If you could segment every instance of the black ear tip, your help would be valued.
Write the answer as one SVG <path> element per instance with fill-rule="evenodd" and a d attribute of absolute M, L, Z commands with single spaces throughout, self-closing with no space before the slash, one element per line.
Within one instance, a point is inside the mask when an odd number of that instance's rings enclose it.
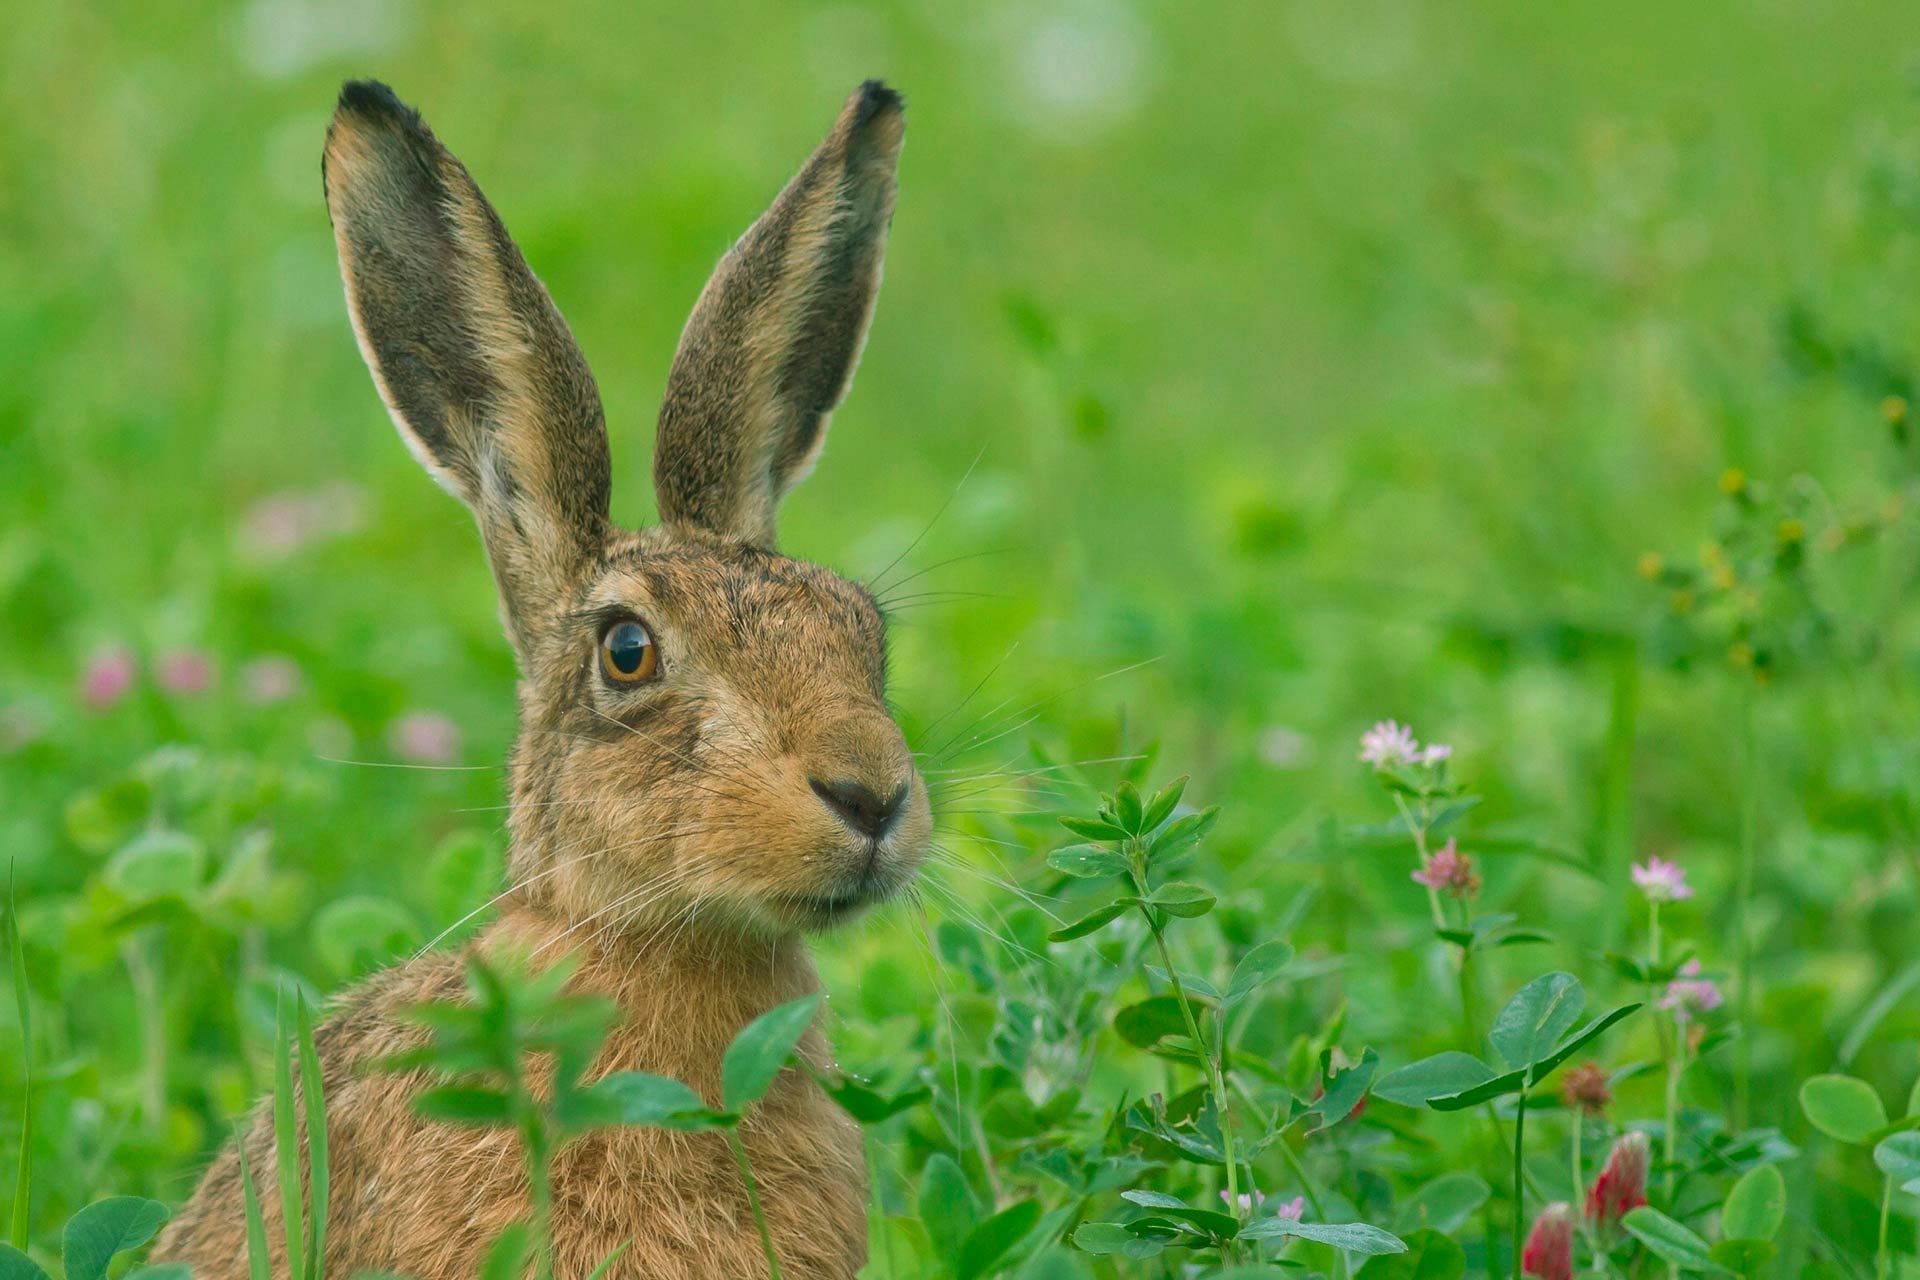
<path fill-rule="evenodd" d="M 343 84 L 338 98 L 337 113 L 357 116 L 372 120 L 394 120 L 411 124 L 418 123 L 419 115 L 401 101 L 391 88 L 383 82 L 368 79 L 347 81 Z"/>
<path fill-rule="evenodd" d="M 884 112 L 898 113 L 904 111 L 904 98 L 899 92 L 889 87 L 881 79 L 867 79 L 860 87 L 856 94 L 856 119 L 858 123 L 863 123 Z"/>

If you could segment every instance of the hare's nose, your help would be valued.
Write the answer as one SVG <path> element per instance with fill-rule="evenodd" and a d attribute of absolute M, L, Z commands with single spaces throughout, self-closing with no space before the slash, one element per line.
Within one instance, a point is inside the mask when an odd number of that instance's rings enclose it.
<path fill-rule="evenodd" d="M 851 779 L 828 781 L 809 777 L 810 785 L 825 805 L 853 831 L 870 839 L 880 839 L 890 829 L 902 808 L 910 790 L 910 784 L 902 780 L 889 795 L 883 796 L 866 782 Z"/>

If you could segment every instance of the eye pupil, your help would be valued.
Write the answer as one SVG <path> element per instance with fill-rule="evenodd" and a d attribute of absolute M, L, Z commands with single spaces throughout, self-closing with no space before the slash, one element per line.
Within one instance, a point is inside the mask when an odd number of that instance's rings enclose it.
<path fill-rule="evenodd" d="M 627 621 L 616 624 L 605 633 L 602 642 L 602 656 L 608 675 L 617 680 L 636 681 L 652 675 L 656 662 L 652 641 L 646 629 L 637 622 Z"/>

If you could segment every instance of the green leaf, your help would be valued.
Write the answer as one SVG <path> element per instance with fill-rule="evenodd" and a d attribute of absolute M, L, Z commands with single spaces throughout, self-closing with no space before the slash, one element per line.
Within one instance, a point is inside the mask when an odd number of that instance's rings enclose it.
<path fill-rule="evenodd" d="M 22 1251 L 9 1244 L 0 1243 L 0 1280 L 51 1280 L 46 1271 Z"/>
<path fill-rule="evenodd" d="M 1144 810 L 1139 791 L 1132 782 L 1123 780 L 1117 786 L 1114 796 L 1114 812 L 1119 824 L 1130 833 L 1138 833 L 1142 828 Z"/>
<path fill-rule="evenodd" d="M 1801 1086 L 1800 1099 L 1803 1110 L 1814 1127 L 1832 1137 L 1849 1144 L 1865 1144 L 1874 1132 L 1889 1123 L 1885 1108 L 1877 1093 L 1864 1081 L 1846 1075 L 1831 1074 L 1812 1077 Z"/>
<path fill-rule="evenodd" d="M 184 1263 L 157 1263 L 138 1266 L 130 1269 L 122 1276 L 121 1280 L 191 1280 L 192 1271 L 189 1265 Z"/>
<path fill-rule="evenodd" d="M 1728 1239 L 1754 1239 L 1769 1240 L 1776 1234 L 1784 1219 L 1786 1208 L 1786 1186 L 1780 1171 L 1774 1165 L 1760 1165 L 1750 1170 L 1737 1181 L 1726 1198 L 1721 1212 L 1721 1234 Z"/>
<path fill-rule="evenodd" d="M 613 1265 L 626 1251 L 634 1243 L 630 1238 L 618 1245 L 604 1258 L 598 1263 L 589 1275 L 588 1280 L 602 1280 Z"/>
<path fill-rule="evenodd" d="M 917 1210 L 929 1236 L 941 1257 L 956 1259 L 973 1227 L 977 1210 L 971 1189 L 957 1163 L 944 1153 L 937 1153 L 928 1159 L 923 1169 Z"/>
<path fill-rule="evenodd" d="M 1118 1223 L 1085 1223 L 1077 1229 L 1072 1238 L 1076 1247 L 1088 1254 L 1118 1256 L 1136 1260 L 1151 1259 L 1164 1251 L 1165 1243 L 1158 1239 L 1136 1236 Z"/>
<path fill-rule="evenodd" d="M 1406 1253 L 1373 1256 L 1356 1272 L 1356 1280 L 1457 1280 L 1465 1273 L 1466 1257 L 1460 1246 L 1437 1229 L 1420 1229 L 1405 1237 Z"/>
<path fill-rule="evenodd" d="M 1129 838 L 1130 833 L 1117 825 L 1100 819 L 1091 819 L 1074 816 L 1064 816 L 1059 819 L 1062 826 L 1088 840 L 1110 842 L 1124 841 Z"/>
<path fill-rule="evenodd" d="M 1620 1007 L 1591 1021 L 1561 1044 L 1552 1054 L 1532 1067 L 1514 1070 L 1459 1093 L 1428 1099 L 1428 1105 L 1439 1111 L 1459 1110 L 1498 1097 L 1517 1092 L 1528 1082 L 1537 1083 L 1545 1078 L 1587 1044 L 1613 1025 L 1643 1007 L 1637 1003 Z"/>
<path fill-rule="evenodd" d="M 1686 1227 L 1654 1209 L 1644 1206 L 1631 1210 L 1621 1221 L 1630 1233 L 1657 1256 L 1686 1270 L 1714 1272 L 1721 1270 L 1711 1257 L 1709 1248 L 1704 1240 Z"/>
<path fill-rule="evenodd" d="M 1146 807 L 1141 826 L 1142 832 L 1151 832 L 1157 829 L 1172 813 L 1177 806 L 1189 779 L 1183 775 L 1173 781 L 1156 793 Z"/>
<path fill-rule="evenodd" d="M 273 1060 L 274 1076 L 273 1105 L 278 1181 L 281 1200 L 282 1222 L 287 1258 L 304 1260 L 305 1250 L 303 1235 L 304 1210 L 292 1070 L 292 1061 L 295 1050 L 282 995 L 276 1006 L 276 1033 Z"/>
<path fill-rule="evenodd" d="M 1529 982 L 1507 1002 L 1494 1021 L 1489 1038 L 1510 1068 L 1524 1068 L 1545 1058 L 1574 1024 L 1585 1002 L 1584 988 L 1573 974 L 1555 971 Z"/>
<path fill-rule="evenodd" d="M 119 1196 L 98 1201 L 78 1211 L 66 1224 L 62 1241 L 63 1263 L 67 1280 L 104 1280 L 109 1264 L 118 1253 L 145 1245 L 172 1215 L 162 1203 L 135 1196 Z"/>
<path fill-rule="evenodd" d="M 828 1094 L 858 1122 L 868 1125 L 876 1124 L 928 1101 L 932 1090 L 926 1085 L 913 1086 L 889 1097 L 849 1077 L 843 1076 L 824 1085 Z"/>
<path fill-rule="evenodd" d="M 1298 1237 L 1361 1255 L 1385 1255 L 1405 1252 L 1409 1246 L 1400 1238 L 1380 1228 L 1364 1223 L 1329 1224 L 1296 1222 L 1281 1218 L 1263 1218 L 1243 1228 L 1240 1234 L 1241 1239 L 1266 1239 L 1286 1237 Z"/>
<path fill-rule="evenodd" d="M 569 1121 L 570 1126 L 579 1128 L 620 1125 L 661 1128 L 684 1132 L 696 1132 L 722 1126 L 730 1119 L 707 1108 L 698 1094 L 678 1079 L 637 1071 L 611 1073 L 581 1091 L 578 1118 Z"/>
<path fill-rule="evenodd" d="M 1048 936 L 1051 941 L 1058 942 L 1069 941 L 1093 933 L 1141 902 L 1137 897 L 1128 896 L 1094 910 L 1073 923 L 1050 932 Z"/>
<path fill-rule="evenodd" d="M 777 1007 L 758 1017 L 738 1034 L 726 1052 L 722 1064 L 723 1103 L 728 1111 L 738 1114 L 765 1094 L 782 1068 L 790 1061 L 802 1036 L 812 1024 L 824 997 L 814 993 Z"/>
<path fill-rule="evenodd" d="M 246 1225 L 245 1240 L 250 1280 L 270 1280 L 270 1261 L 263 1215 L 246 1152 L 245 1136 L 235 1124 L 235 1147 L 243 1193 L 243 1207 Z"/>
<path fill-rule="evenodd" d="M 1294 953 L 1291 946 L 1282 941 L 1271 941 L 1254 946 L 1237 964 L 1229 981 L 1225 1002 L 1230 1007 L 1235 1005 L 1278 976 L 1291 961 Z"/>
<path fill-rule="evenodd" d="M 530 1238 L 530 1225 L 523 1221 L 516 1221 L 503 1228 L 490 1245 L 482 1265 L 481 1280 L 522 1280 L 529 1254 Z"/>
<path fill-rule="evenodd" d="M 1478 1059 L 1459 1051 L 1447 1051 L 1403 1066 L 1379 1079 L 1373 1086 L 1374 1095 L 1402 1105 L 1416 1107 L 1426 1105 L 1434 1099 L 1458 1094 L 1495 1079 L 1494 1070 Z"/>
<path fill-rule="evenodd" d="M 1077 844 L 1061 848 L 1048 855 L 1048 866 L 1064 874 L 1080 878 L 1095 878 L 1125 875 L 1130 871 L 1127 859 L 1119 853 L 1097 844 Z"/>
<path fill-rule="evenodd" d="M 1906 1115 L 1910 1118 L 1920 1118 L 1920 1078 L 1916 1080 L 1909 1093 L 1906 1109 Z"/>
<path fill-rule="evenodd" d="M 1490 1197 L 1490 1189 L 1486 1181 L 1474 1174 L 1456 1171 L 1442 1174 L 1420 1188 L 1401 1206 L 1396 1228 L 1412 1232 L 1427 1227 L 1445 1234 L 1457 1230 Z"/>
<path fill-rule="evenodd" d="M 1215 806 L 1196 813 L 1188 814 L 1174 821 L 1152 839 L 1149 849 L 1150 861 L 1171 859 L 1193 847 L 1204 837 L 1217 820 L 1219 809 Z"/>
<path fill-rule="evenodd" d="M 955 1269 L 957 1280 L 972 1280 L 992 1273 L 1011 1249 L 1030 1232 L 1041 1216 L 1041 1203 L 1032 1199 L 1021 1201 L 994 1215 L 970 1230 L 962 1244 Z"/>
<path fill-rule="evenodd" d="M 11 864 L 7 888 L 6 936 L 9 953 L 13 996 L 20 1033 L 19 1057 L 21 1078 L 20 1116 L 18 1137 L 19 1149 L 10 1213 L 10 1237 L 17 1251 L 27 1247 L 30 1232 L 31 1170 L 29 1157 L 33 1144 L 33 1056 L 32 1010 L 29 996 L 24 941 L 20 933 Z"/>
<path fill-rule="evenodd" d="M 410 913 L 387 898 L 363 895 L 338 899 L 319 910 L 309 932 L 315 952 L 330 971 L 343 977 L 354 977 L 380 967 L 418 945 L 422 938 Z"/>
<path fill-rule="evenodd" d="M 1347 1068 L 1329 1073 L 1324 1080 L 1322 1096 L 1314 1101 L 1302 1115 L 1319 1116 L 1322 1126 L 1331 1126 L 1345 1119 L 1365 1097 L 1377 1071 L 1379 1062 L 1377 1054 L 1368 1047 L 1359 1062 Z"/>
<path fill-rule="evenodd" d="M 1122 1198 L 1141 1207 L 1153 1209 L 1165 1216 L 1185 1221 L 1204 1230 L 1211 1236 L 1223 1239 L 1232 1239 L 1239 1233 L 1240 1223 L 1233 1215 L 1214 1210 L 1192 1208 L 1178 1198 L 1167 1194 L 1149 1190 L 1130 1190 L 1122 1192 Z"/>
<path fill-rule="evenodd" d="M 1905 1191 L 1920 1195 L 1920 1131 L 1909 1130 L 1893 1134 L 1880 1141 L 1874 1148 L 1874 1162 L 1882 1171 Z"/>
<path fill-rule="evenodd" d="M 1754 1275 L 1777 1255 L 1777 1248 L 1769 1239 L 1729 1238 L 1712 1245 L 1708 1253 L 1713 1262 L 1726 1269 L 1744 1276 Z"/>
<path fill-rule="evenodd" d="M 124 897 L 138 901 L 162 897 L 190 899 L 201 884 L 206 866 L 206 850 L 201 841 L 183 832 L 160 828 L 141 833 L 116 852 L 102 871 L 103 881 Z"/>
<path fill-rule="evenodd" d="M 1173 916 L 1188 918 L 1203 916 L 1211 911 L 1216 901 L 1215 896 L 1201 886 L 1181 881 L 1173 881 L 1155 890 L 1148 899 L 1148 905 Z"/>
<path fill-rule="evenodd" d="M 304 1272 L 306 1280 L 321 1280 L 324 1274 L 325 1246 L 330 1180 L 327 1128 L 325 1114 L 324 1084 L 313 1036 L 310 1017 L 304 994 L 296 995 L 295 1027 L 299 1053 L 303 1100 L 307 1123 L 309 1176 L 308 1199 L 311 1211 L 306 1243 L 307 1251 Z"/>
<path fill-rule="evenodd" d="M 1126 1042 L 1140 1048 L 1149 1048 L 1167 1036 L 1187 1033 L 1186 1020 L 1178 997 L 1169 994 L 1150 997 L 1120 1010 L 1114 1017 L 1114 1029 Z"/>
<path fill-rule="evenodd" d="M 480 1126 L 494 1126 L 508 1124 L 512 1119 L 511 1100 L 507 1094 L 496 1089 L 469 1086 L 447 1085 L 423 1091 L 414 1098 L 412 1108 L 416 1114 L 428 1119 L 449 1123 Z"/>

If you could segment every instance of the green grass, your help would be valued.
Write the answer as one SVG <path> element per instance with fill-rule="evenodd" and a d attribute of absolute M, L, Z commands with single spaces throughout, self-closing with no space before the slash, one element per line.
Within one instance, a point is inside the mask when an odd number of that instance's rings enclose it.
<path fill-rule="evenodd" d="M 1920 905 L 1920 450 L 1884 402 L 1911 394 L 1920 334 L 1920 18 L 1896 0 L 1720 6 L 1365 3 L 890 5 L 452 6 L 28 4 L 0 23 L 0 851 L 14 869 L 33 1017 L 32 1097 L 23 1025 L 0 1024 L 0 1154 L 31 1156 L 23 1229 L 45 1258 L 70 1214 L 109 1193 L 181 1201 L 210 1150 L 275 1078 L 281 1000 L 320 997 L 439 934 L 496 893 L 513 671 L 473 528 L 396 443 L 347 329 L 318 178 L 319 141 L 340 79 L 373 73 L 418 106 L 487 190 L 569 319 L 602 384 L 614 441 L 617 518 L 647 521 L 650 425 L 677 332 L 716 258 L 798 164 L 853 84 L 879 73 L 909 96 L 909 135 L 878 323 L 820 469 L 783 510 L 783 548 L 864 577 L 896 560 L 895 700 L 917 747 L 951 746 L 939 889 L 821 947 L 844 1062 L 935 1098 L 884 1123 L 878 1203 L 906 1221 L 929 1158 L 946 1154 L 999 1210 L 1042 1185 L 1021 1157 L 1042 1153 L 992 1071 L 1074 1077 L 1094 1108 L 1167 1080 L 1112 1053 L 1111 1012 L 1156 990 L 1152 977 L 1103 978 L 1100 1017 L 1074 1003 L 1083 974 L 1020 895 L 1063 891 L 1043 859 L 1134 755 L 1223 813 L 1191 871 L 1222 903 L 1177 962 L 1222 981 L 1245 945 L 1283 934 L 1310 968 L 1235 1035 L 1298 1088 L 1322 1047 L 1391 1067 L 1466 1044 L 1458 995 L 1390 803 L 1353 759 L 1362 730 L 1391 715 L 1456 748 L 1452 769 L 1481 799 L 1453 830 L 1485 880 L 1477 903 L 1554 937 L 1477 956 L 1468 978 L 1481 1022 L 1538 973 L 1572 971 L 1608 1006 L 1646 995 L 1603 956 L 1646 954 L 1627 867 L 1654 852 L 1683 862 L 1700 894 L 1661 918 L 1727 990 L 1729 1038 L 1687 1071 L 1680 1107 L 1735 1132 L 1776 1126 L 1792 1192 L 1778 1275 L 1830 1246 L 1872 1269 L 1884 1181 L 1868 1156 L 1810 1129 L 1792 1099 L 1813 1074 L 1858 1075 L 1897 1110 L 1920 1069 L 1914 916 Z M 1294 1149 L 1325 1199 L 1386 1225 L 1459 1141 L 1492 1179 L 1492 1134 L 1480 1109 L 1438 1119 L 1375 1101 L 1362 1119 Z M 460 771 L 391 768 L 396 721 L 422 711 L 451 719 Z M 81 671 L 116 646 L 137 659 L 134 689 L 103 711 L 79 697 Z M 1565 1119 L 1532 1100 L 1542 1190 L 1566 1183 Z M 1659 1071 L 1621 1083 L 1614 1120 L 1660 1120 Z M 1472 1257 L 1511 1225 L 1506 1192 L 1454 1233 Z M 1609 1067 L 1653 1058 L 1655 1022 L 1644 1017 L 1603 1043 Z M 168 692 L 157 673 L 179 651 L 211 661 L 206 692 Z M 316 534 L 291 551 L 262 540 L 289 493 Z M 1916 1201 L 1894 1193 L 1892 1249 L 1912 1253 Z M 1260 1185 L 1290 1195 L 1302 1179 L 1269 1150 Z M 974 775 L 1091 761 L 1020 780 Z"/>

